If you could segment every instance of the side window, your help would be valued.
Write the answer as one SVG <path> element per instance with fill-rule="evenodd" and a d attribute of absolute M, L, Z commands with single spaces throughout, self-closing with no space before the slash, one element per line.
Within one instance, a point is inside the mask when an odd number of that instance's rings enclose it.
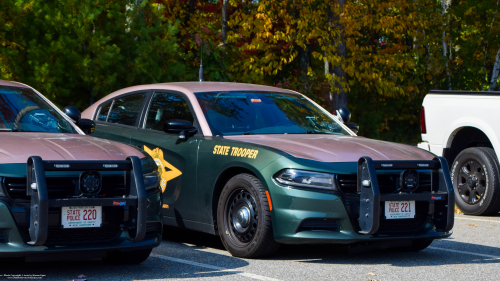
<path fill-rule="evenodd" d="M 118 124 L 129 125 L 134 126 L 136 122 L 140 110 L 143 102 L 146 96 L 146 93 L 141 93 L 137 94 L 134 94 L 115 99 L 111 110 L 108 115 L 108 122 Z"/>
<path fill-rule="evenodd" d="M 145 128 L 148 129 L 163 131 L 163 123 L 168 120 L 172 120 L 174 119 L 190 121 L 192 123 L 194 122 L 194 118 L 188 105 L 185 99 L 179 95 L 175 94 L 167 93 L 154 93 L 147 115 L 146 123 Z"/>
<path fill-rule="evenodd" d="M 97 117 L 97 120 L 100 121 L 106 121 L 112 102 L 111 101 L 106 104 L 104 104 L 101 108 Z"/>

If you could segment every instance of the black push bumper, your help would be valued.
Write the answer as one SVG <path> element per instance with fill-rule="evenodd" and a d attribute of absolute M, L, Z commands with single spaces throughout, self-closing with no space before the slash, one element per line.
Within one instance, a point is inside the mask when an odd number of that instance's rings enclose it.
<path fill-rule="evenodd" d="M 27 166 L 27 195 L 31 197 L 29 234 L 31 241 L 27 243 L 34 246 L 38 246 L 42 245 L 46 242 L 48 234 L 48 226 L 49 208 L 57 207 L 76 206 L 110 206 L 125 205 L 132 209 L 130 221 L 134 222 L 136 230 L 134 240 L 134 242 L 139 242 L 143 240 L 146 234 L 146 216 L 147 200 L 140 159 L 136 156 L 132 156 L 123 161 L 43 161 L 39 156 L 33 156 L 28 159 Z M 47 188 L 45 171 L 93 171 L 97 172 L 102 171 L 124 171 L 125 179 L 125 195 L 122 197 L 100 198 L 95 196 L 87 196 L 83 195 L 79 197 L 55 199 L 49 198 Z"/>
<path fill-rule="evenodd" d="M 437 232 L 448 232 L 453 228 L 454 220 L 454 191 L 447 164 L 445 159 L 441 157 L 437 157 L 431 161 L 374 161 L 368 157 L 362 157 L 358 162 L 358 167 L 357 186 L 360 197 L 359 225 L 361 229 L 360 234 L 374 234 L 379 230 L 381 202 L 390 201 L 425 201 L 434 202 L 433 221 Z M 431 192 L 414 194 L 410 192 L 405 192 L 381 194 L 377 180 L 376 170 L 431 170 Z"/>

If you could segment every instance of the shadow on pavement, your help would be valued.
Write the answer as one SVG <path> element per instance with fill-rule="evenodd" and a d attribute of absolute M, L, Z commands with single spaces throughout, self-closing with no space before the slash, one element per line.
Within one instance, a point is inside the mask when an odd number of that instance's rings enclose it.
<path fill-rule="evenodd" d="M 286 260 L 313 263 L 338 264 L 389 264 L 403 267 L 427 265 L 437 266 L 451 264 L 500 263 L 500 248 L 455 241 L 453 239 L 435 240 L 428 249 L 418 252 L 402 252 L 395 249 L 376 250 L 363 252 L 354 254 L 348 254 L 347 247 L 340 245 L 282 245 L 276 254 L 263 260 Z M 171 234 L 163 239 L 174 242 L 192 244 L 191 248 L 195 249 L 211 248 L 226 251 L 218 236 L 211 235 L 192 231 L 172 229 Z M 473 253 L 498 257 L 498 259 L 484 256 L 462 253 L 461 252 Z M 223 255 L 224 259 L 243 260 L 241 259 Z M 204 254 L 217 255 L 216 253 L 206 253 Z"/>

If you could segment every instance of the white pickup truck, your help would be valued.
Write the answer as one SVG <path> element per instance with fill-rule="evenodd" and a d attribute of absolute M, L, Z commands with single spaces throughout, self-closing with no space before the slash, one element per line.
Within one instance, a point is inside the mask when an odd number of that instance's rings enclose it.
<path fill-rule="evenodd" d="M 500 152 L 500 92 L 435 91 L 431 91 L 424 99 L 421 114 L 422 143 L 417 144 L 421 148 L 427 150 L 439 156 L 443 156 L 448 162 L 456 196 L 456 206 L 466 214 L 473 215 L 491 215 L 500 211 L 500 169 L 499 160 L 496 152 Z"/>

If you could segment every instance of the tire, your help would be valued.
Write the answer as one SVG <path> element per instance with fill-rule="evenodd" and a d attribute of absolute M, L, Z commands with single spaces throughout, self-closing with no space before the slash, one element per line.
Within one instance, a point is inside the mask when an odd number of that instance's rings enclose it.
<path fill-rule="evenodd" d="M 153 249 L 141 249 L 143 250 L 123 251 L 109 252 L 105 258 L 103 258 L 104 261 L 111 264 L 122 265 L 128 265 L 139 264 L 146 260 L 149 256 Z"/>
<path fill-rule="evenodd" d="M 451 176 L 455 193 L 455 201 L 457 206 L 464 214 L 471 215 L 490 215 L 496 213 L 500 210 L 500 167 L 494 150 L 490 148 L 478 147 L 464 149 L 456 158 L 452 165 Z"/>
<path fill-rule="evenodd" d="M 274 240 L 272 227 L 271 214 L 269 208 L 269 204 L 265 190 L 262 184 L 255 176 L 248 174 L 238 174 L 229 180 L 224 187 L 220 195 L 217 211 L 217 223 L 221 239 L 225 247 L 233 256 L 243 258 L 258 258 L 268 256 L 276 252 L 280 245 Z"/>
<path fill-rule="evenodd" d="M 423 239 L 418 239 L 413 241 L 411 246 L 406 247 L 398 248 L 399 251 L 404 252 L 416 252 L 421 251 L 425 249 L 430 246 L 433 241 L 431 238 L 431 240 Z"/>

